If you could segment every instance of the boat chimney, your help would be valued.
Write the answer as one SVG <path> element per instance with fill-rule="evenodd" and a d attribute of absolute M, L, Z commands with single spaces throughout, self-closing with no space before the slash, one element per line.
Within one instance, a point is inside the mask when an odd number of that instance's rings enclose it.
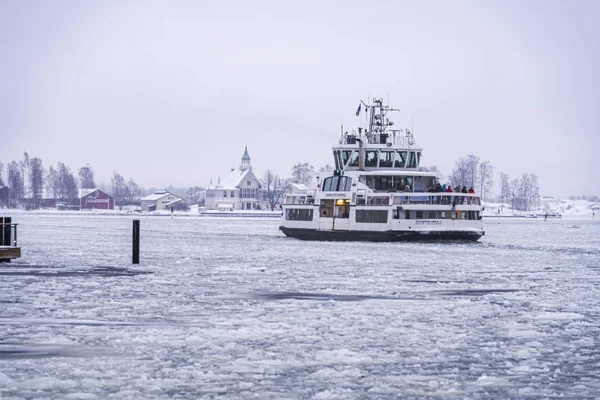
<path fill-rule="evenodd" d="M 357 139 L 355 140 L 359 142 L 359 170 L 364 170 L 365 168 L 365 149 L 364 144 L 362 139 Z"/>

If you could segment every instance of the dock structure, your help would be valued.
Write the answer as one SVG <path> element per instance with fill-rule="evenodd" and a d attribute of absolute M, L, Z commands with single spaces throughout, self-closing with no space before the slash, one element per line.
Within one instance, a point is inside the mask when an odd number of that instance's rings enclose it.
<path fill-rule="evenodd" d="M 9 262 L 13 259 L 21 257 L 21 250 L 18 246 L 17 237 L 17 223 L 12 223 L 11 217 L 0 217 L 0 262 Z"/>

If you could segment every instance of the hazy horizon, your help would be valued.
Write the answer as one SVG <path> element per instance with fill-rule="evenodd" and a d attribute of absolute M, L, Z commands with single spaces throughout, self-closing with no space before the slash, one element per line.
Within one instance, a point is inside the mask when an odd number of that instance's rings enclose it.
<path fill-rule="evenodd" d="M 596 111 L 600 90 L 599 30 L 595 20 L 600 10 L 600 3 L 590 1 L 470 2 L 346 2 L 342 4 L 306 2 L 291 5 L 272 1 L 214 3 L 186 1 L 27 2 L 0 0 L 0 88 L 0 162 L 20 161 L 24 151 L 43 160 L 45 168 L 63 161 L 74 173 L 88 162 L 94 170 L 97 182 L 109 183 L 113 170 L 145 187 L 204 186 L 238 166 L 247 142 L 254 169 L 262 174 L 267 168 L 288 177 L 294 164 L 305 161 L 317 168 L 332 163 L 331 146 L 337 143 L 342 117 L 347 131 L 358 123 L 354 113 L 359 102 L 376 96 L 390 99 L 390 105 L 403 110 L 397 127 L 411 127 L 413 117 L 417 143 L 424 147 L 423 165 L 436 165 L 448 177 L 456 158 L 472 153 L 493 164 L 496 187 L 502 171 L 514 178 L 530 171 L 538 175 L 542 196 L 599 195 L 600 167 L 594 156 L 600 147 L 600 116 Z"/>

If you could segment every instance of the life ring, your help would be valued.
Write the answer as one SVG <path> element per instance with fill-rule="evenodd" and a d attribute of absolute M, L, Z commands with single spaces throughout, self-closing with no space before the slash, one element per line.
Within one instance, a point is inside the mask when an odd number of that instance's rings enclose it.
<path fill-rule="evenodd" d="M 382 204 L 387 205 L 389 204 L 389 197 L 384 197 L 386 198 L 383 198 Z"/>

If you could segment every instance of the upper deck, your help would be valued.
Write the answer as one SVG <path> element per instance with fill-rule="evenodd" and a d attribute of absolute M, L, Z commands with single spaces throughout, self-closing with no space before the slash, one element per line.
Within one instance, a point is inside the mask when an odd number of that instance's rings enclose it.
<path fill-rule="evenodd" d="M 383 104 L 383 99 L 374 99 L 374 105 L 369 105 L 361 102 L 356 114 L 358 117 L 364 105 L 367 123 L 367 127 L 359 127 L 351 133 L 344 132 L 343 127 L 338 145 L 333 146 L 333 151 L 336 170 L 358 170 L 363 171 L 367 170 L 386 169 L 397 171 L 404 170 L 413 171 L 419 168 L 423 149 L 417 145 L 411 130 L 407 129 L 393 129 L 394 121 L 389 119 L 388 114 L 400 111 Z"/>

